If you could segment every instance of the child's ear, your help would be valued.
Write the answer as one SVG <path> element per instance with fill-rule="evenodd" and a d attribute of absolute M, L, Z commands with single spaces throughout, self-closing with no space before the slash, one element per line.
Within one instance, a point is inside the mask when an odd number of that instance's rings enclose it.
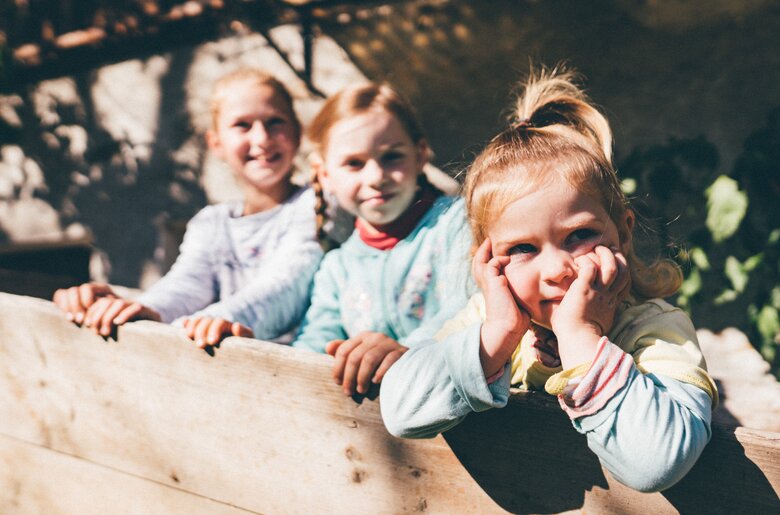
<path fill-rule="evenodd" d="M 329 175 L 325 167 L 323 158 L 319 152 L 314 151 L 310 154 L 309 159 L 310 164 L 313 176 L 318 180 L 323 187 L 325 186 L 329 179 Z"/>
<path fill-rule="evenodd" d="M 429 161 L 430 157 L 430 149 L 426 139 L 422 138 L 416 145 L 418 165 L 418 169 L 422 170 L 423 166 Z"/>
<path fill-rule="evenodd" d="M 622 253 L 627 256 L 632 250 L 633 231 L 635 220 L 635 215 L 633 211 L 629 209 L 627 209 L 621 222 L 618 227 L 618 233 L 620 240 L 620 245 Z"/>
<path fill-rule="evenodd" d="M 213 152 L 219 156 L 221 156 L 221 142 L 218 133 L 211 129 L 206 132 L 205 137 L 208 148 Z"/>

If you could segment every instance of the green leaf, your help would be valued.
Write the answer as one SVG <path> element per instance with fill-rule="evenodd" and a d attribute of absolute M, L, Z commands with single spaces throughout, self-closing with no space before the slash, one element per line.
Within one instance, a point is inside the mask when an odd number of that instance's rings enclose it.
<path fill-rule="evenodd" d="M 748 274 L 744 266 L 740 263 L 738 259 L 733 256 L 728 256 L 725 263 L 724 272 L 730 281 L 734 289 L 738 293 L 743 292 L 749 278 Z"/>
<path fill-rule="evenodd" d="M 751 272 L 757 268 L 762 262 L 764 258 L 764 253 L 760 253 L 746 259 L 746 260 L 742 266 L 745 272 Z"/>
<path fill-rule="evenodd" d="M 722 175 L 717 178 L 712 185 L 705 190 L 707 201 L 707 209 L 706 226 L 710 230 L 714 242 L 721 242 L 732 236 L 738 228 L 746 213 L 748 203 L 747 194 L 739 190 L 737 181 Z"/>
<path fill-rule="evenodd" d="M 713 300 L 713 305 L 721 305 L 736 300 L 738 296 L 738 292 L 729 289 L 723 291 L 720 295 Z"/>
<path fill-rule="evenodd" d="M 620 182 L 620 187 L 624 194 L 629 196 L 634 195 L 637 189 L 637 183 L 636 179 L 632 178 L 625 178 Z"/>
<path fill-rule="evenodd" d="M 693 268 L 687 278 L 683 282 L 679 290 L 680 296 L 686 299 L 685 305 L 687 305 L 687 299 L 694 296 L 697 292 L 701 291 L 702 283 L 701 275 L 698 268 Z"/>
<path fill-rule="evenodd" d="M 762 337 L 762 341 L 761 352 L 765 359 L 771 362 L 774 358 L 776 350 L 775 346 L 776 344 L 775 340 L 777 335 L 780 334 L 780 314 L 777 309 L 772 306 L 765 305 L 758 313 L 756 317 L 756 326 Z"/>
<path fill-rule="evenodd" d="M 703 249 L 699 247 L 695 247 L 690 250 L 689 254 L 689 258 L 697 267 L 703 271 L 708 271 L 710 267 L 709 259 Z"/>
<path fill-rule="evenodd" d="M 780 310 L 780 286 L 775 286 L 770 293 L 770 305 Z"/>

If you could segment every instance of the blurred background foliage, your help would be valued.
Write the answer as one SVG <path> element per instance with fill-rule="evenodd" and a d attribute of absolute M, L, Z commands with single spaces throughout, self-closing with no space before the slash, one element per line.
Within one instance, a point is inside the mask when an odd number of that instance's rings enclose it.
<path fill-rule="evenodd" d="M 746 333 L 753 344 L 770 364 L 773 373 L 780 378 L 780 203 L 780 109 L 773 109 L 767 114 L 765 124 L 748 136 L 731 172 L 721 170 L 717 148 L 702 137 L 691 139 L 670 139 L 667 144 L 635 149 L 619 165 L 624 190 L 631 196 L 646 236 L 638 249 L 642 253 L 660 244 L 666 255 L 680 263 L 686 278 L 675 300 L 678 305 L 688 311 L 696 324 L 717 331 L 733 325 Z"/>

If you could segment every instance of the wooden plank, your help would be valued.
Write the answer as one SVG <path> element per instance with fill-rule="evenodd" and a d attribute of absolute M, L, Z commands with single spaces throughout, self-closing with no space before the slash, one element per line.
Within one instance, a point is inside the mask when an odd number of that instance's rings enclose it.
<path fill-rule="evenodd" d="M 755 430 L 714 425 L 712 440 L 691 472 L 672 488 L 661 493 L 647 494 L 637 492 L 620 484 L 601 468 L 595 455 L 587 448 L 584 436 L 574 431 L 568 419 L 552 399 L 533 394 L 519 393 L 512 396 L 509 407 L 468 417 L 466 421 L 446 434 L 446 439 L 453 451 L 472 476 L 499 505 L 512 513 L 555 513 L 581 508 L 586 513 L 780 513 L 780 434 Z M 497 427 L 501 428 L 502 440 L 497 442 Z"/>
<path fill-rule="evenodd" d="M 23 514 L 103 515 L 109 513 L 117 515 L 151 513 L 182 514 L 203 513 L 218 515 L 244 515 L 250 512 L 104 467 L 64 454 L 0 435 L 0 511 L 6 515 Z"/>
<path fill-rule="evenodd" d="M 473 415 L 443 437 L 418 442 L 393 438 L 384 430 L 376 401 L 364 399 L 359 403 L 343 396 L 330 379 L 331 358 L 254 340 L 230 338 L 212 356 L 195 348 L 177 329 L 146 321 L 123 326 L 117 338 L 105 340 L 67 322 L 50 302 L 0 293 L 0 391 L 0 434 L 72 455 L 95 464 L 247 510 L 267 513 L 352 511 L 394 513 L 420 511 L 431 513 L 555 513 L 581 509 L 591 512 L 651 513 L 704 512 L 780 513 L 780 434 L 715 426 L 713 440 L 692 472 L 678 485 L 664 493 L 641 494 L 616 483 L 605 473 L 567 418 L 549 397 L 539 394 L 515 394 L 507 408 Z"/>
<path fill-rule="evenodd" d="M 424 509 L 437 513 L 465 511 L 502 512 L 461 467 L 441 437 L 430 441 L 406 441 L 389 437 L 382 424 L 377 402 L 366 400 L 359 404 L 339 393 L 330 378 L 330 357 L 251 340 L 229 339 L 211 356 L 197 349 L 175 328 L 147 322 L 128 325 L 120 331 L 118 340 L 101 338 L 66 322 L 53 304 L 37 299 L 0 294 L 0 389 L 10 393 L 0 397 L 0 433 L 252 511 L 268 513 L 329 512 L 340 510 L 406 512 Z"/>

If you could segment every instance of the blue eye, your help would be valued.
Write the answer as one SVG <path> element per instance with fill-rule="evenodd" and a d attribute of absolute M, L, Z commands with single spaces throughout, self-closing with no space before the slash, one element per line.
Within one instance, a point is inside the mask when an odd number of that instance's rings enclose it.
<path fill-rule="evenodd" d="M 579 229 L 572 232 L 568 239 L 570 243 L 577 243 L 594 238 L 595 237 L 600 237 L 600 233 L 592 229 L 585 228 L 583 229 Z"/>
<path fill-rule="evenodd" d="M 385 154 L 384 153 L 383 160 L 386 162 L 394 162 L 404 158 L 404 154 L 401 152 L 396 151 L 392 151 Z"/>
<path fill-rule="evenodd" d="M 348 168 L 352 170 L 359 170 L 363 168 L 365 164 L 365 162 L 359 159 L 349 159 L 344 162 L 344 165 Z"/>
<path fill-rule="evenodd" d="M 510 256 L 520 254 L 529 254 L 537 251 L 536 247 L 530 244 L 519 244 L 510 248 L 507 254 Z"/>

